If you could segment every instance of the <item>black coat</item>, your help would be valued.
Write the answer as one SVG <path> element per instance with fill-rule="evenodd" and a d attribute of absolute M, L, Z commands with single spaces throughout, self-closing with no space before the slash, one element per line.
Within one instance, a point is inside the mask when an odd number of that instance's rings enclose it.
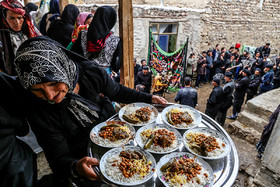
<path fill-rule="evenodd" d="M 236 83 L 236 86 L 234 94 L 234 98 L 237 99 L 244 99 L 245 95 L 250 83 L 250 79 L 246 76 L 247 77 L 243 77 L 238 83 L 237 85 Z"/>
<path fill-rule="evenodd" d="M 74 25 L 77 18 L 79 14 L 79 10 L 78 9 L 75 5 L 70 4 L 66 6 L 61 16 L 61 20 L 56 20 L 52 22 L 47 32 L 47 36 L 48 36 L 53 39 L 60 43 L 65 47 L 66 47 L 70 44 L 71 40 L 71 36 L 74 29 Z"/>
<path fill-rule="evenodd" d="M 85 127 L 79 122 L 67 108 L 69 105 L 69 98 L 66 97 L 60 104 L 50 104 L 31 95 L 30 98 L 33 104 L 28 119 L 40 145 L 43 149 L 52 170 L 55 173 L 65 177 L 70 176 L 70 169 L 71 163 L 87 155 L 87 145 L 90 140 L 89 135 L 92 128 L 96 125 L 106 120 L 114 114 L 115 112 L 112 106 L 111 102 L 101 97 L 100 94 L 101 93 L 108 97 L 110 100 L 124 103 L 139 102 L 151 102 L 151 95 L 150 95 L 133 90 L 118 84 L 109 77 L 104 69 L 97 67 L 94 63 L 87 61 L 89 62 L 79 62 L 79 77 L 78 82 L 80 85 L 79 95 L 88 100 L 98 105 L 101 109 L 98 120 L 93 123 L 87 123 Z"/>
<path fill-rule="evenodd" d="M 251 76 L 251 78 L 248 90 L 247 89 L 247 93 L 254 94 L 254 95 L 257 94 L 258 89 L 261 82 L 261 80 L 262 76 L 260 75 L 258 75 L 258 76 L 254 74 L 254 75 Z"/>
<path fill-rule="evenodd" d="M 0 83 L 1 87 L 0 98 L 0 161 L 0 176 L 1 174 L 0 186 L 19 187 L 19 186 L 26 187 L 32 187 L 34 183 L 37 179 L 36 160 L 33 152 L 29 146 L 15 136 L 22 136 L 26 135 L 29 131 L 28 125 L 24 119 L 25 113 L 24 107 L 22 103 L 21 94 L 23 90 L 21 89 L 21 85 L 16 83 L 15 79 L 3 73 L 0 73 Z"/>
<path fill-rule="evenodd" d="M 0 69 L 4 70 L 2 71 L 11 75 L 15 75 L 16 74 L 14 68 L 14 64 L 12 63 L 15 57 L 11 40 L 9 32 L 5 30 L 0 30 Z"/>
<path fill-rule="evenodd" d="M 214 119 L 217 114 L 219 110 L 222 105 L 223 99 L 223 88 L 219 86 L 215 87 L 214 87 L 210 95 L 208 101 L 207 99 L 207 104 L 205 113 Z"/>
<path fill-rule="evenodd" d="M 149 71 L 147 75 L 144 75 L 142 71 L 139 71 L 137 75 L 136 85 L 137 84 L 141 84 L 145 86 L 144 92 L 149 93 L 150 93 L 150 92 L 152 81 L 151 71 L 150 73 Z"/>
<path fill-rule="evenodd" d="M 194 108 L 195 108 L 195 107 L 197 103 L 197 91 L 193 88 L 189 87 L 185 87 L 185 88 L 179 90 L 175 98 L 173 99 L 177 102 L 179 101 L 180 104 L 182 104 L 190 106 Z"/>

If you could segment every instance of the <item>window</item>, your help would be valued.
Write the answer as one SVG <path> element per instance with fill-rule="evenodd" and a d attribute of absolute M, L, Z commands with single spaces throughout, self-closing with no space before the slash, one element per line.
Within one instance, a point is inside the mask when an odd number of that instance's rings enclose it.
<path fill-rule="evenodd" d="M 178 23 L 150 23 L 150 28 L 157 43 L 163 51 L 170 53 L 174 52 L 176 49 L 176 44 L 178 28 Z"/>

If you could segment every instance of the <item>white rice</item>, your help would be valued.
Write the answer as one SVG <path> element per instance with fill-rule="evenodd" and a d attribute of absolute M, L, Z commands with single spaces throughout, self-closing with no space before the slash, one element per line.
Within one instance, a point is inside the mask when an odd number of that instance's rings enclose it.
<path fill-rule="evenodd" d="M 216 157 L 220 155 L 225 151 L 225 147 L 221 145 L 224 144 L 222 143 L 226 144 L 219 138 L 214 137 L 216 138 L 216 142 L 219 144 L 220 148 L 217 148 L 210 152 L 207 152 L 207 156 L 210 157 Z"/>
<path fill-rule="evenodd" d="M 178 128 L 189 128 L 195 126 L 195 120 L 196 120 L 195 116 L 194 111 L 191 110 L 187 108 L 172 108 L 169 112 L 173 109 L 176 109 L 181 112 L 188 112 L 191 116 L 193 120 L 193 122 L 189 124 L 184 123 L 178 124 L 173 125 Z"/>
<path fill-rule="evenodd" d="M 140 109 L 141 108 L 145 108 L 143 107 L 127 107 L 124 113 L 126 115 L 135 114 L 135 111 Z M 138 125 L 150 123 L 150 122 L 154 121 L 155 117 L 155 113 L 153 112 L 151 108 L 149 108 L 152 112 L 151 111 L 150 120 L 148 121 L 143 121 L 139 123 L 133 125 Z"/>
<path fill-rule="evenodd" d="M 212 135 L 208 133 L 194 132 L 194 134 L 204 134 L 206 136 L 212 136 L 217 139 L 216 140 L 216 141 L 220 147 L 221 148 L 217 148 L 210 152 L 207 152 L 206 150 L 207 157 L 217 157 L 222 154 L 225 150 L 225 147 L 221 144 L 225 143 L 224 144 L 226 143 L 224 142 L 219 138 L 215 137 Z M 189 142 L 188 139 L 187 142 Z"/>
<path fill-rule="evenodd" d="M 131 176 L 133 177 L 126 178 L 123 174 L 121 170 L 120 170 L 118 165 L 121 163 L 121 157 L 119 157 L 119 154 L 115 154 L 117 155 L 113 155 L 107 158 L 107 162 L 105 164 L 105 171 L 108 176 L 109 177 L 114 181 L 116 181 L 122 183 L 134 183 L 138 181 L 142 181 L 145 177 L 143 178 L 140 174 L 136 173 Z M 117 164 L 115 165 L 117 166 L 112 166 L 113 163 Z M 150 170 L 151 173 L 151 166 L 149 166 Z"/>
<path fill-rule="evenodd" d="M 203 167 L 200 171 L 200 174 L 197 174 L 197 176 L 193 178 L 188 182 L 187 181 L 187 176 L 183 174 L 179 174 L 175 177 L 173 178 L 174 180 L 173 182 L 172 179 L 167 182 L 167 184 L 171 187 L 200 187 L 206 185 L 206 184 L 209 180 L 209 176 L 210 176 L 208 171 L 206 171 Z M 208 176 L 206 179 L 206 176 L 204 174 L 205 172 Z M 200 182 L 199 184 L 195 181 L 199 180 Z"/>
<path fill-rule="evenodd" d="M 116 147 L 128 144 L 130 140 L 133 135 L 131 130 L 125 126 L 124 125 L 124 129 L 128 134 L 129 136 L 127 138 L 115 141 L 114 142 L 109 140 L 110 139 L 104 139 L 104 138 L 99 136 L 99 131 L 97 134 L 93 134 L 92 138 L 95 143 L 101 146 L 108 147 Z"/>
<path fill-rule="evenodd" d="M 158 145 L 156 146 L 155 147 L 154 143 L 150 146 L 149 150 L 151 150 L 157 152 L 167 152 L 175 149 L 178 145 L 177 145 L 178 143 L 176 133 L 175 135 L 176 139 L 174 140 L 173 141 L 171 145 L 169 146 L 171 147 L 166 147 L 164 148 Z M 140 134 L 142 141 L 143 142 L 141 143 L 146 144 L 147 140 L 148 142 L 148 137 L 142 135 L 142 133 Z M 161 128 L 157 128 L 153 130 L 152 129 L 148 129 L 142 132 L 150 131 L 150 130 L 154 132 L 155 131 L 159 131 L 157 130 L 164 129 L 168 131 L 169 132 L 173 132 L 168 130 L 169 129 Z"/>

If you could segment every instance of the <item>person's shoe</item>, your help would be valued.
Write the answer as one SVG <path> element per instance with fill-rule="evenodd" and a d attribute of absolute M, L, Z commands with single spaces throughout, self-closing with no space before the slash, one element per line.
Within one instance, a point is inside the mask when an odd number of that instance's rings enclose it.
<path fill-rule="evenodd" d="M 260 153 L 259 152 L 257 156 L 260 160 L 262 158 L 262 154 Z"/>
<path fill-rule="evenodd" d="M 232 116 L 227 117 L 227 119 L 236 120 L 237 118 L 237 116 L 236 115 L 232 115 Z"/>
<path fill-rule="evenodd" d="M 196 86 L 195 89 L 198 89 L 200 87 Z"/>

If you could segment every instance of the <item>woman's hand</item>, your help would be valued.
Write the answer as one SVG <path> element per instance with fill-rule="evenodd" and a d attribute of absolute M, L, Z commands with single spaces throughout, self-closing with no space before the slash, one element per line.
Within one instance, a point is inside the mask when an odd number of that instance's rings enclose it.
<path fill-rule="evenodd" d="M 163 104 L 163 105 L 167 104 L 167 100 L 162 97 L 161 97 L 154 95 L 152 97 L 152 103 L 159 104 Z"/>
<path fill-rule="evenodd" d="M 92 166 L 98 166 L 99 164 L 98 160 L 95 158 L 87 157 L 85 157 L 83 158 L 77 162 L 76 166 L 76 170 L 78 173 L 80 175 L 87 178 L 87 179 L 92 180 L 97 180 L 98 178 L 98 177 L 95 173 L 92 168 Z"/>

